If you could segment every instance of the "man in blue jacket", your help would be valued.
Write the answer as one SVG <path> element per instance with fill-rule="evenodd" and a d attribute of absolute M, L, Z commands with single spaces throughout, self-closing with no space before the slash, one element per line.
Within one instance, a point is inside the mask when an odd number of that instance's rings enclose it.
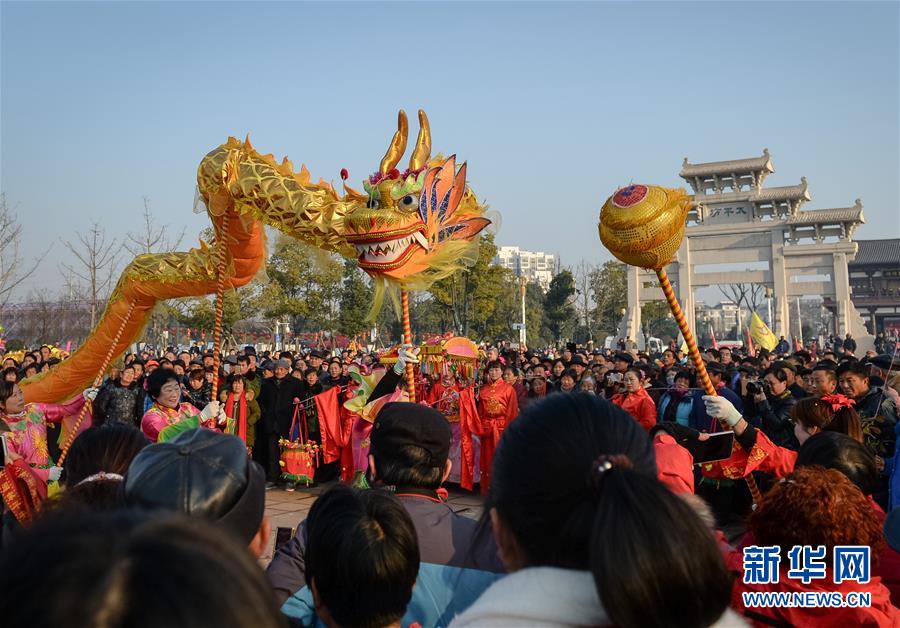
<path fill-rule="evenodd" d="M 417 531 L 421 560 L 420 573 L 403 624 L 414 621 L 424 625 L 447 625 L 451 618 L 466 608 L 494 581 L 502 575 L 503 569 L 490 533 L 477 537 L 477 521 L 455 513 L 442 499 L 439 488 L 449 475 L 451 463 L 448 459 L 451 431 L 446 419 L 436 410 L 427 406 L 409 403 L 388 403 L 379 413 L 372 431 L 368 474 L 374 487 L 392 491 L 409 513 Z M 304 521 L 294 538 L 277 552 L 267 572 L 284 613 L 309 625 L 314 618 L 315 611 L 305 578 L 303 556 L 306 534 Z"/>

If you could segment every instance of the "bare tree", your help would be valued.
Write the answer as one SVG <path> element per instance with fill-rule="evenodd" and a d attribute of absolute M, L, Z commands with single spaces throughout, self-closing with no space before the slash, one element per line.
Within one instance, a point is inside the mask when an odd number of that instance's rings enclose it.
<path fill-rule="evenodd" d="M 576 285 L 577 303 L 576 307 L 580 317 L 583 321 L 587 331 L 589 340 L 593 340 L 591 319 L 592 305 L 592 287 L 591 278 L 593 273 L 597 270 L 596 266 L 585 261 L 581 260 L 577 266 L 575 275 Z"/>
<path fill-rule="evenodd" d="M 151 253 L 168 252 L 175 250 L 180 246 L 185 234 L 185 228 L 181 230 L 176 239 L 172 239 L 168 233 L 165 225 L 158 225 L 151 211 L 149 198 L 144 195 L 143 200 L 144 210 L 142 216 L 142 222 L 140 231 L 127 233 L 123 245 L 126 250 L 134 256 Z"/>
<path fill-rule="evenodd" d="M 24 260 L 20 251 L 22 227 L 9 205 L 4 194 L 0 193 L 0 307 L 4 306 L 9 302 L 13 291 L 30 277 L 35 271 L 47 252 L 42 253 L 29 263 Z"/>
<path fill-rule="evenodd" d="M 78 279 L 86 285 L 91 315 L 91 328 L 95 327 L 100 306 L 107 298 L 112 287 L 122 245 L 115 238 L 108 240 L 105 230 L 95 221 L 86 233 L 76 233 L 77 242 L 61 241 L 75 257 L 78 263 L 74 265 L 62 264 L 72 277 Z"/>
<path fill-rule="evenodd" d="M 756 311 L 763 302 L 765 295 L 765 286 L 761 284 L 741 283 L 727 284 L 718 286 L 720 292 L 727 298 L 735 303 L 740 308 L 742 304 L 751 311 Z"/>

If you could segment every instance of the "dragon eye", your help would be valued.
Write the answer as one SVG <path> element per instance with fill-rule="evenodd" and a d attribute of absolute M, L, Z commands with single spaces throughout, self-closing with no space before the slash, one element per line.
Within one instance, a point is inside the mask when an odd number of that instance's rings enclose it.
<path fill-rule="evenodd" d="M 416 194 L 410 194 L 405 196 L 401 198 L 398 204 L 400 208 L 407 209 L 413 209 L 418 207 L 419 200 Z"/>
<path fill-rule="evenodd" d="M 372 209 L 376 209 L 379 207 L 379 203 L 378 199 L 370 197 L 366 203 L 366 207 Z"/>

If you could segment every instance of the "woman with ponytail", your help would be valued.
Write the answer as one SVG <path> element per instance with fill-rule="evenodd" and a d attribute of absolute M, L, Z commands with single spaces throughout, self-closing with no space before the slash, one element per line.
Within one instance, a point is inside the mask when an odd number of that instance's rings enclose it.
<path fill-rule="evenodd" d="M 711 531 L 689 505 L 656 480 L 657 470 L 652 446 L 644 429 L 628 413 L 596 396 L 576 393 L 551 396 L 527 408 L 506 430 L 494 458 L 492 483 L 482 519 L 483 530 L 490 526 L 509 574 L 490 587 L 469 609 L 455 619 L 451 626 L 619 626 L 624 628 L 662 625 L 693 627 L 723 625 L 737 618 L 727 609 L 732 583 Z"/>
<path fill-rule="evenodd" d="M 801 445 L 812 436 L 823 431 L 829 431 L 844 434 L 863 444 L 863 434 L 859 416 L 854 407 L 856 403 L 851 399 L 840 394 L 834 394 L 819 398 L 808 397 L 798 401 L 790 413 L 794 423 L 794 434 Z"/>

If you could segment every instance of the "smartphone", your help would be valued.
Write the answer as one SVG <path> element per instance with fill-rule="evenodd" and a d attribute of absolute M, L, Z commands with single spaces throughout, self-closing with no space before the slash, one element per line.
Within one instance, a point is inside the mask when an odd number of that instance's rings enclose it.
<path fill-rule="evenodd" d="M 7 446 L 6 437 L 0 434 L 0 468 L 5 467 L 5 463 L 7 456 Z"/>
<path fill-rule="evenodd" d="M 282 546 L 289 542 L 293 537 L 295 532 L 295 528 L 289 527 L 277 527 L 275 539 L 275 550 L 278 550 Z"/>
<path fill-rule="evenodd" d="M 725 431 L 723 432 L 711 433 L 706 440 L 693 442 L 691 447 L 687 447 L 693 456 L 695 464 L 705 463 L 728 459 L 731 455 L 734 441 L 734 431 Z"/>

